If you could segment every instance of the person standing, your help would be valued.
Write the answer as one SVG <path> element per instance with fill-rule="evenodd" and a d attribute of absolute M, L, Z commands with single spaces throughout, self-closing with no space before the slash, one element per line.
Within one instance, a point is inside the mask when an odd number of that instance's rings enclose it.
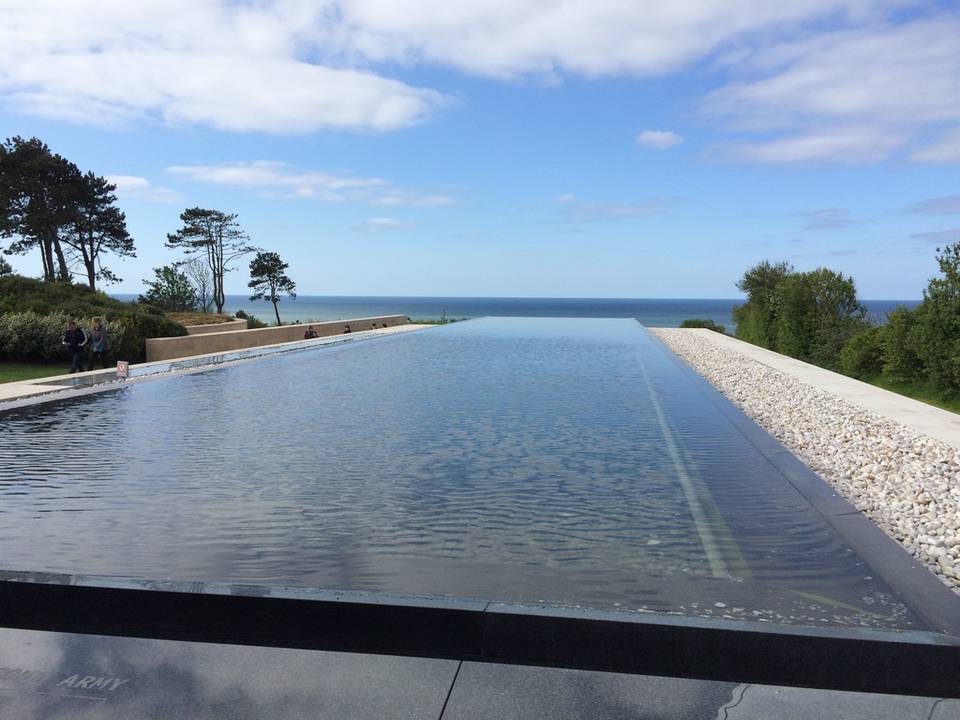
<path fill-rule="evenodd" d="M 86 333 L 80 328 L 74 320 L 70 320 L 62 342 L 67 348 L 71 358 L 71 366 L 70 373 L 79 372 L 83 370 L 83 349 L 87 343 Z"/>
<path fill-rule="evenodd" d="M 94 317 L 91 321 L 91 329 L 89 343 L 91 352 L 88 370 L 92 372 L 98 359 L 104 370 L 107 366 L 106 360 L 107 342 L 107 336 L 102 317 Z"/>

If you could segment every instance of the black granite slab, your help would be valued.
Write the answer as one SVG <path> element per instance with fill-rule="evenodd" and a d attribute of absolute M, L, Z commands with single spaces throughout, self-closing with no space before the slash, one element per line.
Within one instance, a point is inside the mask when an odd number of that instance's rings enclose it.
<path fill-rule="evenodd" d="M 234 720 L 310 718 L 320 720 L 438 719 L 458 666 L 454 661 L 152 640 L 0 629 L 0 717 L 4 720 L 171 720 L 227 718 Z"/>

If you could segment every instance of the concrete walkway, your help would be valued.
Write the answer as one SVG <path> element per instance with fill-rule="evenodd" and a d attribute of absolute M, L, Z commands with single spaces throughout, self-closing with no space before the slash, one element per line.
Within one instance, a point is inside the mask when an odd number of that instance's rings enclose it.
<path fill-rule="evenodd" d="M 173 372 L 185 372 L 188 366 L 194 372 L 226 363 L 244 361 L 287 350 L 307 349 L 314 343 L 318 346 L 339 342 L 364 339 L 434 327 L 426 324 L 407 324 L 373 330 L 307 340 L 302 339 L 228 352 L 222 352 L 130 365 L 130 377 L 123 382 L 141 381 Z M 103 389 L 119 381 L 114 367 L 95 371 L 60 375 L 0 384 L 0 410 L 4 403 L 24 400 L 68 393 L 75 394 L 77 390 Z"/>
<path fill-rule="evenodd" d="M 710 330 L 697 328 L 677 330 L 677 332 L 695 333 L 711 342 L 741 354 L 807 384 L 831 393 L 864 409 L 889 419 L 960 449 L 960 414 L 953 413 L 863 382 Z"/>

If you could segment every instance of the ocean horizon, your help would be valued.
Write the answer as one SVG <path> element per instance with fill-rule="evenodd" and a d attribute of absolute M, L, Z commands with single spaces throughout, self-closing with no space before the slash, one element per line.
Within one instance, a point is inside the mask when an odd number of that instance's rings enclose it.
<path fill-rule="evenodd" d="M 295 300 L 284 298 L 279 305 L 281 319 L 284 324 L 299 322 L 303 323 L 397 314 L 407 315 L 416 320 L 435 320 L 445 316 L 453 320 L 489 316 L 522 317 L 587 317 L 608 318 L 629 317 L 651 327 L 677 327 L 683 320 L 695 318 L 711 320 L 732 332 L 735 327 L 732 312 L 735 306 L 743 303 L 744 299 L 570 298 L 452 297 L 432 296 L 326 296 L 300 295 Z M 266 322 L 275 322 L 273 307 L 268 301 L 252 301 L 245 295 L 227 295 L 224 310 L 230 316 L 241 310 Z M 920 300 L 863 300 L 870 317 L 881 322 L 886 314 L 899 306 L 914 307 Z M 132 300 L 138 296 L 130 294 L 116 294 L 117 299 Z"/>

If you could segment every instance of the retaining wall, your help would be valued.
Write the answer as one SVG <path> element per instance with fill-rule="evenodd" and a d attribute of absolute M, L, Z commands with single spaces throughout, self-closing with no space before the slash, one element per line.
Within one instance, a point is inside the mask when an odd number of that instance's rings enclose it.
<path fill-rule="evenodd" d="M 294 324 L 285 326 L 190 335 L 181 337 L 153 338 L 146 340 L 146 361 L 150 362 L 199 355 L 217 353 L 301 340 L 307 328 L 312 326 L 320 338 L 343 334 L 348 324 L 353 332 L 402 325 L 409 322 L 409 317 L 401 315 L 393 315 L 303 324 Z"/>

